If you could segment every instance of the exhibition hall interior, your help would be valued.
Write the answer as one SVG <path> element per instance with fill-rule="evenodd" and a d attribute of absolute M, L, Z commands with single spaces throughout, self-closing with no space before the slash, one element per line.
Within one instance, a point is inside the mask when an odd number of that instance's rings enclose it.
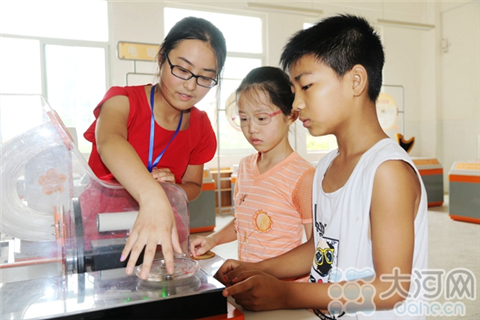
<path fill-rule="evenodd" d="M 276 121 L 274 113 L 264 113 L 266 121 L 256 114 L 242 118 L 231 106 L 238 107 L 237 89 L 252 69 L 267 66 L 280 67 L 283 48 L 298 31 L 309 29 L 321 20 L 341 14 L 363 17 L 380 37 L 385 55 L 382 84 L 375 104 L 378 121 L 385 134 L 409 156 L 426 190 L 428 213 L 428 270 L 417 270 L 415 288 L 423 291 L 425 300 L 411 301 L 396 309 L 397 317 L 421 319 L 480 319 L 480 53 L 480 2 L 476 0 L 435 1 L 354 0 L 340 1 L 193 0 L 189 1 L 59 0 L 1 0 L 0 5 L 0 152 L 1 159 L 0 278 L 0 319 L 151 319 L 211 319 L 319 319 L 315 313 L 303 308 L 254 312 L 221 294 L 226 287 L 214 275 L 226 259 L 239 259 L 239 244 L 236 240 L 217 245 L 200 257 L 190 256 L 190 242 L 231 226 L 245 198 L 236 193 L 241 160 L 260 151 L 245 135 L 246 128 L 236 120 L 252 123 Z M 144 150 L 152 150 L 155 118 L 152 105 L 164 102 L 153 96 L 163 92 L 160 86 L 165 73 L 179 81 L 195 83 L 204 96 L 196 97 L 195 108 L 208 117 L 212 130 L 211 156 L 202 163 L 187 159 L 180 175 L 158 164 L 174 178 L 162 181 L 155 176 L 170 203 L 182 253 L 174 254 L 174 273 L 168 272 L 161 245 L 157 246 L 152 268 L 146 280 L 141 276 L 143 251 L 131 275 L 126 273 L 127 264 L 122 253 L 141 212 L 134 177 L 122 174 L 118 182 L 112 172 L 108 182 L 91 165 L 94 158 L 110 169 L 112 158 L 107 159 L 91 142 L 105 130 L 106 120 L 98 122 L 99 108 L 113 87 L 144 87 L 147 92 L 140 97 L 148 106 Z M 177 23 L 188 16 L 206 19 L 222 32 L 226 46 L 223 71 L 212 77 L 179 63 L 171 53 L 161 60 L 162 42 Z M 298 118 L 288 127 L 288 145 L 313 168 L 339 146 L 334 135 L 313 136 Z M 267 237 L 275 225 L 265 212 L 259 209 L 249 223 Z M 181 112 L 179 123 L 164 129 L 174 134 L 159 157 L 167 159 L 169 145 L 195 114 Z M 197 175 L 198 194 L 192 196 L 183 178 Z M 173 145 L 181 162 L 182 153 L 197 153 Z M 344 298 L 352 303 L 365 303 L 360 295 Z M 126 138 L 137 136 L 128 131 L 132 118 L 121 132 Z M 121 154 L 112 160 L 126 163 Z M 131 170 L 134 176 L 150 173 Z M 206 139 L 199 131 L 199 144 Z"/>

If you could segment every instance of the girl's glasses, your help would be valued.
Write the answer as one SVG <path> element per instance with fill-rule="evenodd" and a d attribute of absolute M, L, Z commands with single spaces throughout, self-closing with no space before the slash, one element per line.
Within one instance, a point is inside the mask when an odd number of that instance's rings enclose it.
<path fill-rule="evenodd" d="M 166 57 L 171 69 L 171 73 L 178 78 L 179 78 L 183 80 L 188 80 L 192 78 L 192 77 L 196 79 L 196 83 L 200 86 L 208 88 L 211 88 L 218 84 L 218 80 L 207 77 L 201 76 L 196 75 L 190 71 L 182 67 L 177 65 L 173 65 L 167 55 Z"/>
<path fill-rule="evenodd" d="M 266 125 L 270 123 L 272 117 L 281 113 L 283 112 L 279 110 L 273 113 L 257 113 L 252 116 L 240 115 L 235 116 L 237 117 L 232 118 L 233 123 L 237 126 L 240 127 L 245 127 L 249 125 L 251 119 L 253 119 L 256 124 L 261 125 Z"/>

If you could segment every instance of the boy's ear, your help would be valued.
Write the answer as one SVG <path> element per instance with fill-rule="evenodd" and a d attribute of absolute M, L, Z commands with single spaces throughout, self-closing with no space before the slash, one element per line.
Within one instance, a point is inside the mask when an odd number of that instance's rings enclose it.
<path fill-rule="evenodd" d="M 352 83 L 352 88 L 354 96 L 359 96 L 363 93 L 367 91 L 368 91 L 368 78 L 366 70 L 362 65 L 356 65 L 351 69 Z"/>

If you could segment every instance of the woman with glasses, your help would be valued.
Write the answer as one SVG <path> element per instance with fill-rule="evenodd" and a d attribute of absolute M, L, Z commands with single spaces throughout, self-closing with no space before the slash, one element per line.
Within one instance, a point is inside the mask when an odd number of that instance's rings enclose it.
<path fill-rule="evenodd" d="M 194 106 L 217 84 L 226 58 L 226 47 L 223 33 L 208 21 L 200 18 L 188 17 L 178 22 L 171 30 L 162 43 L 158 54 L 159 78 L 158 83 L 138 86 L 112 87 L 94 110 L 96 119 L 84 135 L 86 139 L 92 142 L 92 150 L 89 160 L 89 164 L 95 174 L 102 180 L 117 179 L 139 204 L 139 212 L 121 257 L 122 262 L 130 254 L 126 273 L 131 274 L 141 251 L 145 248 L 141 277 L 146 278 L 150 270 L 157 244 L 161 242 L 168 273 L 173 273 L 173 251 L 181 252 L 172 208 L 159 182 L 175 183 L 184 190 L 189 201 L 198 197 L 202 187 L 204 164 L 213 158 L 216 150 L 216 138 L 207 114 Z"/>
<path fill-rule="evenodd" d="M 204 253 L 217 245 L 238 239 L 238 257 L 240 261 L 256 262 L 280 255 L 300 245 L 304 234 L 308 240 L 312 233 L 312 209 L 311 200 L 314 169 L 312 165 L 298 155 L 292 148 L 288 139 L 289 126 L 297 119 L 298 113 L 292 110 L 292 104 L 294 99 L 287 74 L 277 67 L 261 67 L 251 71 L 242 82 L 236 92 L 236 103 L 227 107 L 234 114 L 233 121 L 242 131 L 245 137 L 258 152 L 245 158 L 240 161 L 235 188 L 235 219 L 222 229 L 206 237 L 198 237 L 191 242 L 190 253 L 195 257 Z M 306 281 L 308 276 L 296 280 Z"/>

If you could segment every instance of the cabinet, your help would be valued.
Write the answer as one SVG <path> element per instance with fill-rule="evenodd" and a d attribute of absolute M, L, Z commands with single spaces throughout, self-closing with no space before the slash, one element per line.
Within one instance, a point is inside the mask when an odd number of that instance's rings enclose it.
<path fill-rule="evenodd" d="M 205 168 L 203 178 L 202 191 L 198 198 L 190 202 L 189 201 L 190 219 L 190 233 L 204 232 L 213 231 L 216 225 L 215 190 L 215 183 L 209 170 Z"/>
<path fill-rule="evenodd" d="M 231 176 L 233 171 L 232 168 L 220 168 L 220 170 L 216 168 L 210 170 L 212 177 L 215 182 L 215 205 L 217 214 L 229 214 L 233 213 L 232 194 L 232 189 Z"/>

